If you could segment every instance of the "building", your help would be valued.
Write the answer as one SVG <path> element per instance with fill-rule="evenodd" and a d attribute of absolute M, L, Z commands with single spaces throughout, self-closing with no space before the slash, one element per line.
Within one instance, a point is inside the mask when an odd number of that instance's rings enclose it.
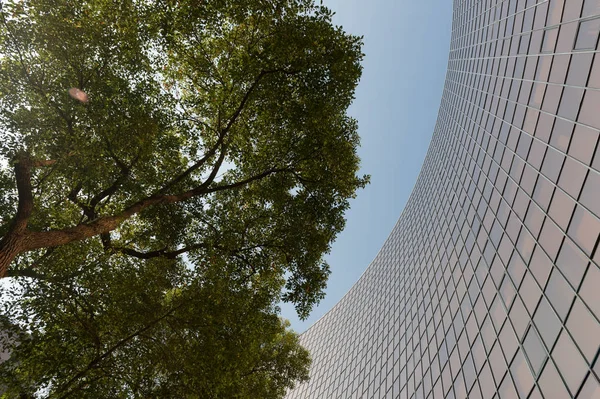
<path fill-rule="evenodd" d="M 301 336 L 302 343 L 313 353 L 311 380 L 288 393 L 287 399 L 360 398 L 600 398 L 600 253 L 599 244 L 600 222 L 600 54 L 598 50 L 600 0 L 455 0 L 451 43 L 446 80 L 435 131 L 414 191 L 389 238 L 365 273 L 338 304 Z"/>

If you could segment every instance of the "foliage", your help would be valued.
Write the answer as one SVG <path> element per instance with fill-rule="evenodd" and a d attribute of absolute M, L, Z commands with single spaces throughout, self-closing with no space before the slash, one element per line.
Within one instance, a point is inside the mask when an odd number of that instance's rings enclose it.
<path fill-rule="evenodd" d="M 368 177 L 359 177 L 357 123 L 346 114 L 361 72 L 361 40 L 332 25 L 330 11 L 307 0 L 159 0 L 152 2 L 137 0 L 14 0 L 3 4 L 0 14 L 0 165 L 0 277 L 12 277 L 20 295 L 2 291 L 7 314 L 24 330 L 11 363 L 5 366 L 17 390 L 46 388 L 52 395 L 86 397 L 277 397 L 295 380 L 305 378 L 308 357 L 276 315 L 278 300 L 291 301 L 303 318 L 322 297 L 330 267 L 322 259 L 344 224 L 343 215 L 357 189 L 365 185 Z M 120 341 L 143 329 L 124 344 L 111 351 Z"/>
<path fill-rule="evenodd" d="M 73 397 L 80 398 L 280 398 L 295 381 L 306 380 L 309 361 L 308 352 L 299 346 L 297 335 L 285 329 L 289 326 L 276 316 L 273 303 L 274 291 L 280 289 L 282 282 L 275 272 L 269 276 L 252 276 L 248 282 L 236 282 L 226 265 L 214 265 L 198 275 L 191 275 L 171 260 L 157 258 L 147 261 L 142 269 L 122 259 L 115 268 L 110 259 L 99 257 L 96 265 L 84 265 L 94 269 L 94 273 L 81 274 L 74 282 L 58 275 L 42 280 L 28 280 L 18 298 L 27 302 L 27 307 L 19 308 L 5 302 L 5 313 L 30 329 L 26 332 L 17 330 L 12 337 L 13 346 L 10 360 L 0 365 L 0 385 L 9 386 L 9 398 L 44 392 L 51 398 Z"/>

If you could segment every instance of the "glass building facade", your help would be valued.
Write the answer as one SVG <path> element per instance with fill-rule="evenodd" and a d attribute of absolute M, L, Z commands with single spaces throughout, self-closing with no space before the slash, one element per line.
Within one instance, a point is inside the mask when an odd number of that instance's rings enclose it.
<path fill-rule="evenodd" d="M 289 392 L 287 399 L 324 398 L 533 398 L 600 398 L 600 253 L 599 244 L 600 222 L 600 54 L 597 49 L 600 26 L 600 0 L 455 0 L 447 75 L 435 131 L 414 191 L 389 238 L 365 273 L 338 304 L 301 336 L 301 342 L 312 352 L 311 380 Z"/>

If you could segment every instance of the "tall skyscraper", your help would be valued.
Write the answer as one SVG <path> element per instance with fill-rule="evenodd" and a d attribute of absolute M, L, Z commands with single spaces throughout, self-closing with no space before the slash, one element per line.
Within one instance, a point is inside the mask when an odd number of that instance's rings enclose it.
<path fill-rule="evenodd" d="M 337 305 L 302 335 L 301 341 L 312 353 L 311 381 L 288 393 L 288 399 L 361 398 L 547 398 L 600 398 L 600 253 L 599 244 L 600 222 L 600 55 L 597 48 L 600 25 L 600 0 L 455 0 L 447 75 L 435 131 L 415 189 L 389 238 L 365 273 Z"/>

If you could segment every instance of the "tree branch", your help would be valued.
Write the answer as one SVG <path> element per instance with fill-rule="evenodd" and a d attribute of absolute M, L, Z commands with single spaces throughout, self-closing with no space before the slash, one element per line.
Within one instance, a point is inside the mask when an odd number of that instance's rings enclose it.
<path fill-rule="evenodd" d="M 236 258 L 240 260 L 251 269 L 254 274 L 258 273 L 257 272 L 255 267 L 248 261 L 246 257 L 238 253 L 234 252 L 232 252 L 231 255 Z"/>
<path fill-rule="evenodd" d="M 46 278 L 45 276 L 39 273 L 32 269 L 28 268 L 26 269 L 12 270 L 8 270 L 6 274 L 6 277 L 24 277 L 33 278 L 37 280 L 45 280 Z"/>
<path fill-rule="evenodd" d="M 242 112 L 251 95 L 258 85 L 263 78 L 267 75 L 275 73 L 295 74 L 298 71 L 289 71 L 281 68 L 279 69 L 269 70 L 265 70 L 261 71 L 250 86 L 246 92 L 237 108 L 234 112 L 232 116 L 223 130 L 227 132 L 233 125 L 237 120 Z"/>
<path fill-rule="evenodd" d="M 29 218 L 33 210 L 33 198 L 31 182 L 31 169 L 34 164 L 27 154 L 21 154 L 14 160 L 14 171 L 16 180 L 18 195 L 18 204 L 17 213 L 13 221 L 9 232 L 7 235 L 20 233 L 24 232 L 27 226 Z"/>
<path fill-rule="evenodd" d="M 200 243 L 184 247 L 180 249 L 173 251 L 169 251 L 165 248 L 158 250 L 147 252 L 142 252 L 131 248 L 117 247 L 111 247 L 115 252 L 119 252 L 127 255 L 141 259 L 149 259 L 157 257 L 161 257 L 169 259 L 174 259 L 178 256 L 187 252 L 198 249 L 205 248 L 207 245 Z"/>
<path fill-rule="evenodd" d="M 33 160 L 35 161 L 31 161 L 30 165 L 33 167 L 45 167 L 54 165 L 57 161 L 55 160 Z"/>
<path fill-rule="evenodd" d="M 14 170 L 18 194 L 18 205 L 16 214 L 12 221 L 6 234 L 0 241 L 0 277 L 4 277 L 10 263 L 22 250 L 22 245 L 24 241 L 22 237 L 26 231 L 29 219 L 33 210 L 33 198 L 31 182 L 31 172 L 32 162 L 30 158 L 27 154 L 21 153 L 14 160 Z"/>
<path fill-rule="evenodd" d="M 235 183 L 209 187 L 205 183 L 195 188 L 176 195 L 156 194 L 145 198 L 131 205 L 116 215 L 102 217 L 66 229 L 34 232 L 25 230 L 33 205 L 30 188 L 29 178 L 29 163 L 16 163 L 15 170 L 19 181 L 20 201 L 19 210 L 13 224 L 18 228 L 13 227 L 0 243 L 0 278 L 5 276 L 8 267 L 14 258 L 20 253 L 42 248 L 48 248 L 55 247 L 86 239 L 94 236 L 106 234 L 115 229 L 126 220 L 146 209 L 156 205 L 180 202 L 199 196 L 220 191 L 239 188 L 273 174 L 291 170 L 287 168 L 273 168 L 251 177 Z M 219 169 L 215 167 L 214 171 Z"/>
<path fill-rule="evenodd" d="M 95 207 L 105 198 L 114 194 L 123 183 L 129 176 L 133 167 L 139 159 L 140 155 L 139 153 L 132 161 L 129 165 L 126 164 L 114 157 L 115 161 L 120 168 L 121 172 L 118 178 L 108 187 L 93 197 L 90 202 L 90 207 L 95 211 Z"/>
<path fill-rule="evenodd" d="M 259 174 L 238 182 L 230 184 L 220 185 L 207 189 L 203 192 L 206 194 L 225 190 L 238 188 L 246 185 L 250 183 L 264 178 L 272 174 L 290 171 L 290 168 L 273 168 Z"/>
<path fill-rule="evenodd" d="M 80 371 L 73 377 L 57 390 L 57 394 L 61 394 L 60 399 L 65 398 L 72 393 L 67 391 L 77 380 L 81 378 L 106 358 L 118 349 L 126 344 L 134 338 L 147 331 L 153 327 L 186 304 L 185 301 L 179 305 L 171 309 L 161 316 L 154 320 L 144 327 L 134 332 L 120 340 L 113 345 L 101 355 L 94 358 L 84 369 Z"/>
<path fill-rule="evenodd" d="M 219 147 L 222 147 L 222 152 L 220 158 L 225 156 L 224 140 L 227 132 L 222 130 L 216 143 L 204 156 L 191 166 L 182 173 L 173 179 L 160 189 L 159 193 L 165 193 L 171 188 L 183 180 L 192 173 L 196 170 L 203 166 L 211 157 L 215 155 Z"/>
<path fill-rule="evenodd" d="M 286 168 L 273 168 L 244 180 L 234 183 L 208 188 L 200 186 L 177 195 L 165 195 L 159 194 L 148 197 L 137 202 L 127 208 L 120 213 L 112 216 L 102 217 L 94 220 L 89 223 L 78 225 L 67 229 L 41 232 L 29 232 L 29 240 L 26 249 L 30 250 L 53 246 L 63 245 L 80 240 L 112 231 L 124 221 L 136 214 L 152 206 L 164 204 L 180 202 L 198 196 L 224 190 L 239 188 L 244 186 L 250 183 L 264 178 L 272 174 L 289 170 Z"/>
<path fill-rule="evenodd" d="M 140 156 L 139 153 L 129 165 L 126 164 L 120 160 L 109 150 L 113 158 L 121 170 L 120 174 L 111 185 L 94 196 L 90 201 L 89 205 L 79 200 L 77 196 L 83 185 L 79 184 L 71 190 L 67 196 L 67 198 L 82 209 L 85 216 L 89 220 L 93 220 L 97 218 L 96 206 L 105 198 L 115 193 L 123 183 L 129 176 L 132 168 L 137 162 Z"/>
<path fill-rule="evenodd" d="M 71 189 L 67 195 L 67 198 L 76 205 L 81 208 L 85 217 L 86 217 L 90 220 L 95 218 L 95 214 L 92 208 L 88 205 L 82 202 L 78 198 L 78 194 L 82 188 L 82 184 L 78 183 L 73 189 Z M 83 221 L 83 215 L 80 220 L 80 222 Z"/>

